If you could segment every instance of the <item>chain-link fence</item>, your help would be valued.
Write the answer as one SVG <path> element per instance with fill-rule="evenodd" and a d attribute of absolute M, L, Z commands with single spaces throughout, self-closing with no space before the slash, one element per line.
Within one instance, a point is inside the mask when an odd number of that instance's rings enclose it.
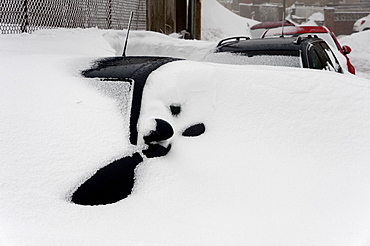
<path fill-rule="evenodd" d="M 36 30 L 40 29 L 61 27 L 66 28 L 82 28 L 97 27 L 103 29 L 125 29 L 129 20 L 130 12 L 134 10 L 134 15 L 131 27 L 134 30 L 146 30 L 146 0 L 1 0 L 0 11 L 0 30 L 2 34 L 12 34 L 26 32 L 30 33 Z"/>

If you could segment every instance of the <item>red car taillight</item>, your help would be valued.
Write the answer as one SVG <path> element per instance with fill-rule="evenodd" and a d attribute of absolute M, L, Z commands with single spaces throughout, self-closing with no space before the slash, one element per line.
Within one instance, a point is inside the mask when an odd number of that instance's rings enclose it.
<path fill-rule="evenodd" d="M 367 20 L 362 20 L 360 25 L 363 25 L 366 21 Z"/>

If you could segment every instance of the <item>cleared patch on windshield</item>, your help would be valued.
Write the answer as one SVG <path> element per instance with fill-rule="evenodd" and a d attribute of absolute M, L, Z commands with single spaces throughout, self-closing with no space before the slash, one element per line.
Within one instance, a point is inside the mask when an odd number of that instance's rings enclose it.
<path fill-rule="evenodd" d="M 232 53 L 221 52 L 223 53 L 213 53 L 208 55 L 205 59 L 206 62 L 211 62 L 224 64 L 241 65 L 265 65 L 276 66 L 297 67 L 301 67 L 300 56 L 271 55 L 260 55 L 250 56 Z"/>

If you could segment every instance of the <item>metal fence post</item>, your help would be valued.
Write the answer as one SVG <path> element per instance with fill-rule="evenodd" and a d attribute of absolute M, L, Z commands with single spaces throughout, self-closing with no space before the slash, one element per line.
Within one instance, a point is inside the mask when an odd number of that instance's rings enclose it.
<path fill-rule="evenodd" d="M 23 14 L 21 24 L 21 32 L 23 33 L 27 32 L 27 28 L 29 24 L 28 15 L 28 4 L 27 0 L 24 0 L 23 5 Z"/>
<path fill-rule="evenodd" d="M 112 28 L 111 27 L 112 19 L 112 0 L 109 0 L 108 5 L 108 14 L 107 19 L 108 29 Z"/>

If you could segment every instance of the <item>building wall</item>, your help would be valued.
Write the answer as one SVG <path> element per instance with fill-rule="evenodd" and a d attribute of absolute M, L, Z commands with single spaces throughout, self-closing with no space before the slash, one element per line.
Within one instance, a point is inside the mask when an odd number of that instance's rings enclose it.
<path fill-rule="evenodd" d="M 282 15 L 283 9 L 281 5 L 273 5 L 253 4 L 240 4 L 239 7 L 240 11 L 239 11 L 241 16 L 259 21 L 264 22 L 273 21 L 277 21 L 282 19 Z"/>
<path fill-rule="evenodd" d="M 324 25 L 328 27 L 337 35 L 350 35 L 353 31 L 353 25 L 355 21 L 361 18 L 370 14 L 370 2 L 364 2 L 366 3 L 349 4 L 333 5 L 324 9 L 324 13 L 325 19 Z"/>

